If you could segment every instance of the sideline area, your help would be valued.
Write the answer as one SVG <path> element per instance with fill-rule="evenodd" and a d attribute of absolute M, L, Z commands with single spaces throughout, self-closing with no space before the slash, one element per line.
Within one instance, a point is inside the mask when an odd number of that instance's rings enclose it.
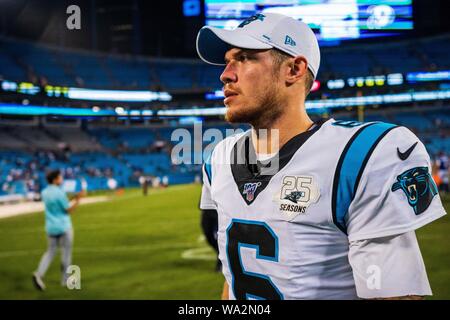
<path fill-rule="evenodd" d="M 44 211 L 44 205 L 42 201 L 37 202 L 25 202 L 13 204 L 0 205 L 0 219 L 15 216 L 33 213 L 40 212 Z M 106 201 L 111 197 L 105 196 L 94 196 L 92 197 L 84 198 L 80 200 L 80 205 L 100 202 Z"/>

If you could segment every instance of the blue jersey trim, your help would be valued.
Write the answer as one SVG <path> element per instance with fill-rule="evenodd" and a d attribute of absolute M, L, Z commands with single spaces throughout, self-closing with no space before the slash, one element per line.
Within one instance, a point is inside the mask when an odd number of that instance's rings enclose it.
<path fill-rule="evenodd" d="M 354 198 L 363 172 L 368 161 L 375 148 L 384 136 L 391 130 L 397 127 L 396 125 L 379 122 L 377 123 L 371 123 L 359 129 L 352 137 L 347 144 L 339 160 L 336 170 L 333 185 L 332 203 L 333 221 L 340 230 L 347 234 L 345 219 L 347 213 L 350 205 Z"/>
<path fill-rule="evenodd" d="M 212 184 L 212 173 L 211 162 L 211 158 L 212 152 L 205 160 L 204 166 L 206 174 L 208 178 L 210 185 Z"/>

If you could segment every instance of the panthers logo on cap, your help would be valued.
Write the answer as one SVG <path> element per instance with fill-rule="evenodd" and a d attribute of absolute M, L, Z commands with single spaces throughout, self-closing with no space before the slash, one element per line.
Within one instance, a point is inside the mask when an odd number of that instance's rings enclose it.
<path fill-rule="evenodd" d="M 243 21 L 242 23 L 238 25 L 238 28 L 242 28 L 247 25 L 257 20 L 264 21 L 264 19 L 266 16 L 262 14 L 256 14 L 252 16 Z"/>
<path fill-rule="evenodd" d="M 416 167 L 411 169 L 410 169 L 397 176 L 397 181 L 391 186 L 391 191 L 395 191 L 402 189 L 407 197 L 409 205 L 413 208 L 416 215 L 423 213 L 429 206 L 433 198 L 438 192 L 437 187 L 428 171 L 428 167 Z"/>

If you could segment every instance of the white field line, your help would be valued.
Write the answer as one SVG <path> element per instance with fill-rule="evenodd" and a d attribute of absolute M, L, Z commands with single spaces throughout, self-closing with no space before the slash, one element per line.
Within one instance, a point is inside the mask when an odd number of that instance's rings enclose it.
<path fill-rule="evenodd" d="M 181 256 L 183 259 L 190 260 L 200 260 L 213 261 L 217 260 L 217 257 L 215 253 L 211 248 L 207 247 L 202 247 L 198 248 L 194 248 L 190 249 L 184 251 Z"/>

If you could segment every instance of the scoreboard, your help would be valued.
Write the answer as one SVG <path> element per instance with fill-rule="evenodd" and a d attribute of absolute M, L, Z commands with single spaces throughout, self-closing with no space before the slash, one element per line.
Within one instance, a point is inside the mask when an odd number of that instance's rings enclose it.
<path fill-rule="evenodd" d="M 399 35 L 413 28 L 412 0 L 302 0 L 205 0 L 205 16 L 207 25 L 223 28 L 232 29 L 245 19 L 257 13 L 278 13 L 288 15 L 306 23 L 313 29 L 322 45 L 338 44 L 340 40 L 344 40 Z"/>

